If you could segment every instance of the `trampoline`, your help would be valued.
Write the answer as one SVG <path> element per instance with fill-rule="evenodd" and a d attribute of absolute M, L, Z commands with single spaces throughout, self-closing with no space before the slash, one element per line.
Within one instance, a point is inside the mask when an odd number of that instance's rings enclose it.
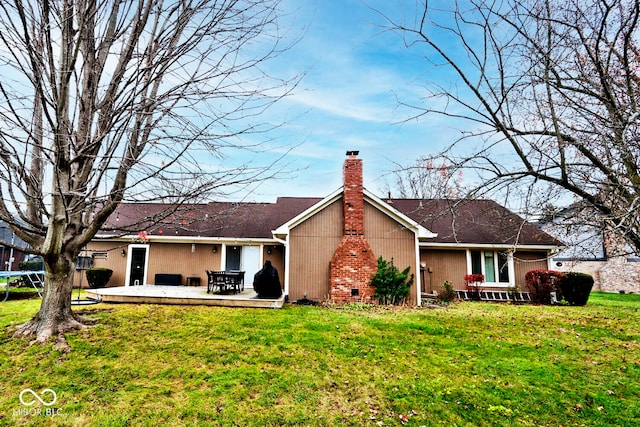
<path fill-rule="evenodd" d="M 44 274 L 44 270 L 37 271 L 0 271 L 0 278 L 6 278 L 5 290 L 5 294 L 3 302 L 7 300 L 9 295 L 9 289 L 11 284 L 11 280 L 17 277 L 21 278 L 28 283 L 35 289 L 38 294 L 40 298 L 42 298 Z"/>
<path fill-rule="evenodd" d="M 0 278 L 6 278 L 5 290 L 5 294 L 2 302 L 7 301 L 9 294 L 9 289 L 11 285 L 11 280 L 17 277 L 25 281 L 33 287 L 41 298 L 42 298 L 44 278 L 44 270 L 40 270 L 38 271 L 0 271 Z M 72 305 L 93 305 L 101 302 L 102 301 L 90 298 L 86 299 L 80 299 L 78 293 L 78 298 L 70 300 Z"/>

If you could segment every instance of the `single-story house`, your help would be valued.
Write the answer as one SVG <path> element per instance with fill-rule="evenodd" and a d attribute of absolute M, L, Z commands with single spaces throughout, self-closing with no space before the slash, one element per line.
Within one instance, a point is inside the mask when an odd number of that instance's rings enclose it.
<path fill-rule="evenodd" d="M 590 274 L 594 277 L 594 289 L 606 292 L 615 292 L 640 293 L 640 256 L 613 230 L 607 227 L 604 221 L 598 221 L 600 215 L 583 202 L 577 202 L 546 216 L 539 221 L 539 226 L 546 232 L 562 240 L 567 246 L 552 256 L 552 269 L 560 271 L 572 271 Z"/>
<path fill-rule="evenodd" d="M 369 284 L 379 256 L 391 261 L 401 270 L 408 266 L 415 279 L 410 294 L 410 303 L 420 304 L 423 293 L 441 289 L 445 281 L 450 281 L 456 289 L 466 289 L 464 276 L 472 272 L 486 275 L 486 289 L 503 289 L 518 285 L 523 287 L 526 271 L 549 268 L 549 258 L 562 244 L 547 233 L 491 200 L 429 200 L 381 198 L 363 187 L 363 166 L 357 152 L 348 152 L 343 168 L 343 187 L 324 198 L 280 197 L 273 203 L 242 203 L 216 202 L 178 206 L 168 215 L 166 204 L 124 203 L 119 206 L 96 238 L 86 249 L 95 266 L 104 266 L 114 270 L 109 286 L 153 284 L 170 273 L 182 285 L 205 283 L 207 276 L 205 270 L 245 270 L 245 286 L 251 286 L 253 276 L 268 259 L 278 269 L 284 293 L 292 302 L 303 298 L 341 302 L 370 300 L 374 291 Z M 116 231 L 121 229 L 138 230 L 124 235 Z"/>

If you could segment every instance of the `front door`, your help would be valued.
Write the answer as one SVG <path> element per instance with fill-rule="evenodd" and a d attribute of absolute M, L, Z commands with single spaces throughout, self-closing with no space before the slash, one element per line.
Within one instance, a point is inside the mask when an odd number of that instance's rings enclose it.
<path fill-rule="evenodd" d="M 129 276 L 128 285 L 131 286 L 143 285 L 145 280 L 145 267 L 147 251 L 147 247 L 130 247 L 130 271 Z"/>

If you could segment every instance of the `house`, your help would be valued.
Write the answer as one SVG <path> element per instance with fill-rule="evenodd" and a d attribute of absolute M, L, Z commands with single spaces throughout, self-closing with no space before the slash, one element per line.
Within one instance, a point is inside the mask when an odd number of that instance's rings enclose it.
<path fill-rule="evenodd" d="M 0 220 L 0 270 L 8 270 L 15 271 L 20 269 L 20 263 L 29 258 L 26 252 L 28 245 L 12 232 L 7 223 Z M 23 248 L 23 250 L 6 246 L 8 244 L 14 245 L 19 248 Z"/>
<path fill-rule="evenodd" d="M 573 271 L 585 273 L 592 275 L 594 279 L 594 289 L 606 292 L 615 292 L 640 293 L 640 257 L 612 230 L 597 222 L 598 216 L 587 204 L 577 202 L 548 215 L 539 221 L 539 225 L 544 231 L 557 237 L 565 243 L 566 247 L 552 257 L 552 268 L 561 271 Z"/>
<path fill-rule="evenodd" d="M 116 285 L 154 284 L 159 274 L 170 274 L 182 285 L 202 283 L 206 280 L 205 270 L 245 270 L 246 286 L 251 286 L 252 277 L 267 259 L 279 270 L 285 293 L 292 302 L 304 298 L 342 302 L 370 300 L 374 292 L 369 284 L 371 276 L 376 270 L 378 257 L 393 261 L 400 270 L 408 266 L 415 279 L 410 295 L 410 303 L 420 304 L 423 293 L 441 289 L 445 280 L 452 282 L 456 289 L 465 289 L 464 276 L 470 272 L 485 274 L 487 288 L 503 289 L 524 284 L 524 275 L 529 270 L 547 268 L 549 256 L 561 246 L 560 242 L 495 202 L 488 200 L 446 200 L 382 199 L 363 187 L 363 164 L 357 152 L 348 152 L 343 167 L 343 187 L 324 198 L 303 198 L 281 197 L 274 203 L 238 203 L 216 202 L 177 207 L 169 214 L 164 213 L 168 205 L 152 204 L 121 204 L 107 222 L 98 236 L 85 250 L 93 257 L 95 266 L 105 266 L 115 271 L 109 283 Z M 117 234 L 122 229 L 134 229 L 141 233 Z"/>

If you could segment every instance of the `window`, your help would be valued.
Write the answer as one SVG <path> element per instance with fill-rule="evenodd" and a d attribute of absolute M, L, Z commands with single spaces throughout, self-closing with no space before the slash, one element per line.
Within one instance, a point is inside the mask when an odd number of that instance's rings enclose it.
<path fill-rule="evenodd" d="M 509 262 L 509 257 L 507 252 L 503 251 L 485 251 L 473 250 L 470 251 L 471 271 L 472 274 L 484 274 L 486 283 L 497 283 L 506 284 L 510 283 Z"/>

